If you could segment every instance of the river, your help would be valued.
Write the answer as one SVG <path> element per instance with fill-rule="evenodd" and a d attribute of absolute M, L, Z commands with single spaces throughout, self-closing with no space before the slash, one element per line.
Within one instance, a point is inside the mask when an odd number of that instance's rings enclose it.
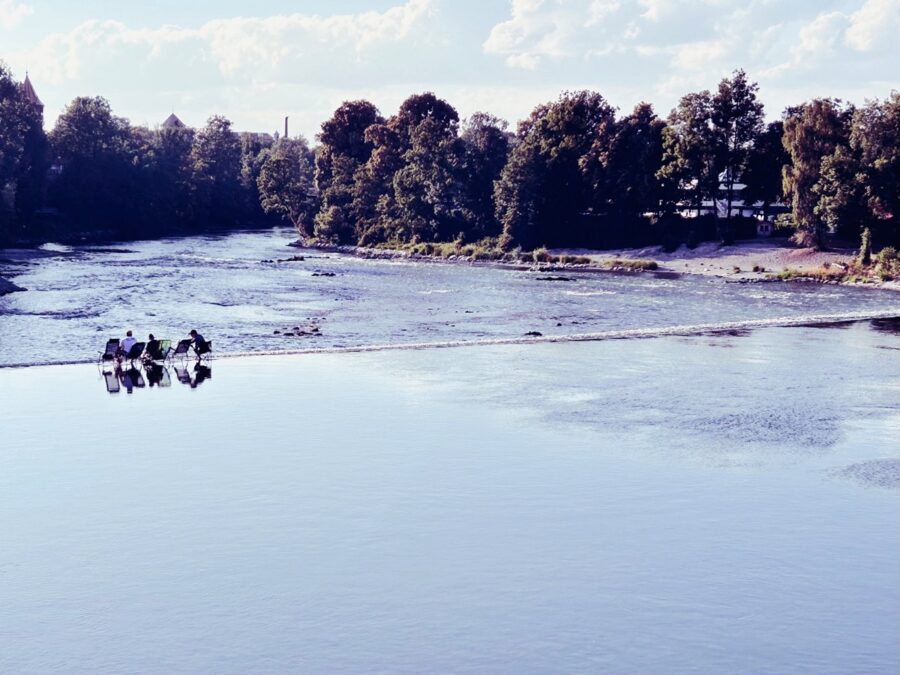
<path fill-rule="evenodd" d="M 459 265 L 368 261 L 288 248 L 289 231 L 133 243 L 98 250 L 47 246 L 40 257 L 3 264 L 28 291 L 0 299 L 0 357 L 5 366 L 69 361 L 73 364 L 0 368 L 0 673 L 456 672 L 461 673 L 896 673 L 900 664 L 900 321 L 890 318 L 898 296 L 870 289 L 790 284 L 739 285 L 712 278 L 538 272 Z M 212 360 L 201 379 L 191 363 L 162 384 L 108 393 L 109 380 L 90 362 L 106 337 L 127 329 L 178 337 L 195 325 L 232 357 Z M 548 337 L 652 337 L 528 344 Z M 303 355 L 237 355 L 242 352 L 317 349 Z M 458 346 L 453 349 L 389 349 L 414 342 Z M 331 353 L 332 348 L 379 346 L 368 353 Z M 295 334 L 316 322 L 320 337 Z"/>

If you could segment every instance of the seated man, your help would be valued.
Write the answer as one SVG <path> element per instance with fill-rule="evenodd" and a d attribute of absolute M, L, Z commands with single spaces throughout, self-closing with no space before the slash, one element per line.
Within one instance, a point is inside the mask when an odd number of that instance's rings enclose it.
<path fill-rule="evenodd" d="M 119 352 L 120 356 L 124 357 L 128 356 L 131 349 L 137 342 L 136 338 L 133 337 L 131 330 L 128 330 L 125 337 L 120 346 Z"/>
<path fill-rule="evenodd" d="M 162 359 L 159 340 L 155 339 L 154 335 L 151 333 L 145 348 L 145 353 L 150 360 L 158 360 Z"/>
<path fill-rule="evenodd" d="M 209 345 L 202 335 L 195 330 L 191 330 L 190 334 L 192 341 L 194 350 L 198 358 L 202 355 L 210 351 Z"/>

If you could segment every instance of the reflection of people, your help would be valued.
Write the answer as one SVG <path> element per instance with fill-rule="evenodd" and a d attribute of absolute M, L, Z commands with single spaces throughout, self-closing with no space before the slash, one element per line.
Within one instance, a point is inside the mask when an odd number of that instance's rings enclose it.
<path fill-rule="evenodd" d="M 163 365 L 150 362 L 146 364 L 145 369 L 147 376 L 147 382 L 149 387 L 152 387 L 161 383 L 163 376 Z"/>
<path fill-rule="evenodd" d="M 121 368 L 117 368 L 117 372 L 122 383 L 122 384 L 126 389 L 128 394 L 133 394 L 134 382 L 132 378 L 132 369 L 124 370 Z"/>
<path fill-rule="evenodd" d="M 131 329 L 126 332 L 126 336 L 123 340 L 120 346 L 120 354 L 125 357 L 127 357 L 131 349 L 138 341 L 133 337 Z"/>
<path fill-rule="evenodd" d="M 156 339 L 152 333 L 149 336 L 148 341 L 145 347 L 145 352 L 150 359 L 157 360 L 162 358 L 160 351 L 160 341 Z"/>
<path fill-rule="evenodd" d="M 194 350 L 198 358 L 203 354 L 208 353 L 210 350 L 208 344 L 203 336 L 193 329 L 190 332 L 190 334 Z"/>
<path fill-rule="evenodd" d="M 211 378 L 211 367 L 197 363 L 194 367 L 195 376 L 191 382 L 191 387 L 195 388 L 201 384 L 207 379 Z"/>

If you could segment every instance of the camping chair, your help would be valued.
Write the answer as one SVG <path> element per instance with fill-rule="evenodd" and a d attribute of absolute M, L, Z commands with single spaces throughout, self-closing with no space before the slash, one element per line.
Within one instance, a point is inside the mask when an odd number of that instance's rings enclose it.
<path fill-rule="evenodd" d="M 150 353 L 149 350 L 145 350 L 143 357 L 144 361 L 165 361 L 171 348 L 171 340 L 158 340 L 158 352 L 154 354 Z"/>
<path fill-rule="evenodd" d="M 106 344 L 105 350 L 99 354 L 98 365 L 102 364 L 104 362 L 110 362 L 115 360 L 119 348 L 120 340 L 118 339 L 109 339 Z"/>
<path fill-rule="evenodd" d="M 190 349 L 192 341 L 189 339 L 180 340 L 174 350 L 171 349 L 170 358 L 184 358 L 188 353 Z"/>
<path fill-rule="evenodd" d="M 200 359 L 210 359 L 212 356 L 212 341 L 206 341 L 203 348 L 197 352 L 197 357 Z"/>
<path fill-rule="evenodd" d="M 183 384 L 190 385 L 191 381 L 191 377 L 188 372 L 186 367 L 175 366 L 175 370 L 177 379 Z"/>
<path fill-rule="evenodd" d="M 136 342 L 124 357 L 124 361 L 125 360 L 132 362 L 140 358 L 144 350 L 145 346 L 145 342 Z"/>
<path fill-rule="evenodd" d="M 104 371 L 103 374 L 107 391 L 111 394 L 120 392 L 120 385 L 118 377 L 116 373 L 112 371 Z"/>
<path fill-rule="evenodd" d="M 171 340 L 165 339 L 159 341 L 159 357 L 154 360 L 159 360 L 164 361 L 168 359 L 169 355 L 172 350 L 171 344 Z"/>

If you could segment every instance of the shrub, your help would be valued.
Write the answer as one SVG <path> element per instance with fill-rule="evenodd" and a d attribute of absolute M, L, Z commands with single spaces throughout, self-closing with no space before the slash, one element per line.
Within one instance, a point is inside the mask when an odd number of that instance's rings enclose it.
<path fill-rule="evenodd" d="M 636 271 L 650 271 L 657 270 L 659 266 L 657 262 L 652 260 L 634 259 L 613 259 L 603 263 L 608 267 L 614 269 L 626 269 Z"/>
<path fill-rule="evenodd" d="M 543 263 L 551 262 L 553 258 L 545 247 L 540 247 L 532 251 L 532 258 L 534 262 Z"/>

